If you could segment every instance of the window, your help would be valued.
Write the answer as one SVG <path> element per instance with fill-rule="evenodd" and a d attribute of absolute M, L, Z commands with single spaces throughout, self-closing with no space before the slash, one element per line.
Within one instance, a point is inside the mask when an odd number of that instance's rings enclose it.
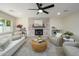
<path fill-rule="evenodd" d="M 6 32 L 10 32 L 11 30 L 11 21 L 9 20 L 4 19 L 0 19 L 0 33 Z"/>
<path fill-rule="evenodd" d="M 4 30 L 5 20 L 1 19 L 0 20 L 0 32 L 1 34 Z"/>

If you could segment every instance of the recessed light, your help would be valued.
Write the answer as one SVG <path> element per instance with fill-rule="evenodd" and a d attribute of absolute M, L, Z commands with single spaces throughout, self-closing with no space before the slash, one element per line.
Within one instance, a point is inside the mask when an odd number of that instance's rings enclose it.
<path fill-rule="evenodd" d="M 64 10 L 64 12 L 68 12 L 70 10 Z"/>
<path fill-rule="evenodd" d="M 10 12 L 14 12 L 14 10 L 9 10 Z"/>
<path fill-rule="evenodd" d="M 61 15 L 61 13 L 59 12 L 57 12 L 57 15 Z"/>

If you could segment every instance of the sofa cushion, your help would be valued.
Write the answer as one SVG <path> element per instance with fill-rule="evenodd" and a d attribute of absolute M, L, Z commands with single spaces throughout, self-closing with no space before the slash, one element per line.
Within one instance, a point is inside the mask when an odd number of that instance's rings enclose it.
<path fill-rule="evenodd" d="M 63 49 L 64 47 L 64 51 L 65 55 L 70 56 L 79 56 L 79 48 L 74 47 L 70 46 L 64 46 Z"/>
<path fill-rule="evenodd" d="M 68 46 L 72 46 L 78 48 L 79 48 L 79 42 L 64 42 L 64 44 L 62 45 Z"/>
<path fill-rule="evenodd" d="M 0 47 L 0 51 L 3 51 L 2 47 L 1 49 Z"/>
<path fill-rule="evenodd" d="M 77 42 L 76 41 L 75 46 L 79 48 L 79 42 Z"/>
<path fill-rule="evenodd" d="M 75 42 L 64 42 L 63 46 L 71 46 L 75 47 Z"/>
<path fill-rule="evenodd" d="M 0 38 L 0 50 L 5 50 L 6 48 L 9 44 L 11 40 L 10 39 L 12 38 L 9 37 L 5 37 L 7 38 Z"/>
<path fill-rule="evenodd" d="M 70 39 L 64 38 L 63 38 L 65 42 L 74 42 L 75 40 L 71 38 Z"/>
<path fill-rule="evenodd" d="M 21 35 L 14 35 L 12 38 L 13 42 L 15 40 L 17 40 L 21 38 Z"/>

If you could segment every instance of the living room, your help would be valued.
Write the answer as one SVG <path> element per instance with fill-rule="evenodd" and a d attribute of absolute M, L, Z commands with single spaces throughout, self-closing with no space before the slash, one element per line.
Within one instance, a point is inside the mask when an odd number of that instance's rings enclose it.
<path fill-rule="evenodd" d="M 3 56 L 79 56 L 78 49 L 79 51 L 79 35 L 78 30 L 79 28 L 78 29 L 79 22 L 78 24 L 79 14 L 79 8 L 76 6 L 79 6 L 79 3 L 3 3 L 1 4 L 0 2 L 0 38 L 1 42 L 0 43 L 0 55 Z M 44 41 L 45 45 L 44 47 L 40 48 L 36 44 L 36 48 L 35 45 L 35 44 L 39 39 L 39 41 L 38 43 L 43 45 L 44 44 L 40 43 L 39 42 L 43 42 Z M 41 7 L 42 9 L 42 14 L 40 11 L 40 7 L 39 9 L 38 5 L 43 6 Z M 66 36 L 64 35 L 68 34 L 71 36 Z M 43 51 L 40 53 L 36 51 L 41 51 L 39 50 Z M 10 39 L 10 40 L 7 39 L 6 41 L 5 37 L 6 39 L 6 37 Z M 25 32 L 20 31 L 22 30 L 25 30 Z M 1 39 L 5 39 L 4 40 L 1 40 Z M 48 6 L 52 5 L 51 6 L 51 7 Z M 42 39 L 43 39 L 45 40 L 41 40 Z M 11 41 L 10 43 L 8 42 Z M 34 49 L 35 51 L 32 50 Z M 63 41 L 62 39 L 63 37 Z M 45 11 L 47 12 L 44 12 Z"/>

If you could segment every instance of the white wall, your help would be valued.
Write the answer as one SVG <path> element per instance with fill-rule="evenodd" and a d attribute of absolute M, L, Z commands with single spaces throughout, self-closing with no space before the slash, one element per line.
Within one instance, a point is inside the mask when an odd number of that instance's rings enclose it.
<path fill-rule="evenodd" d="M 79 34 L 78 29 L 79 31 L 79 26 L 78 28 L 79 22 L 79 13 L 73 13 L 75 14 L 71 14 L 66 17 L 64 17 L 63 21 L 64 29 L 72 31 L 76 34 Z"/>
<path fill-rule="evenodd" d="M 62 27 L 66 30 L 68 30 L 74 33 L 75 35 L 75 36 L 79 37 L 79 12 L 75 13 L 74 13 L 67 16 L 62 19 L 62 22 L 64 26 Z M 78 37 L 77 39 L 79 40 Z"/>

